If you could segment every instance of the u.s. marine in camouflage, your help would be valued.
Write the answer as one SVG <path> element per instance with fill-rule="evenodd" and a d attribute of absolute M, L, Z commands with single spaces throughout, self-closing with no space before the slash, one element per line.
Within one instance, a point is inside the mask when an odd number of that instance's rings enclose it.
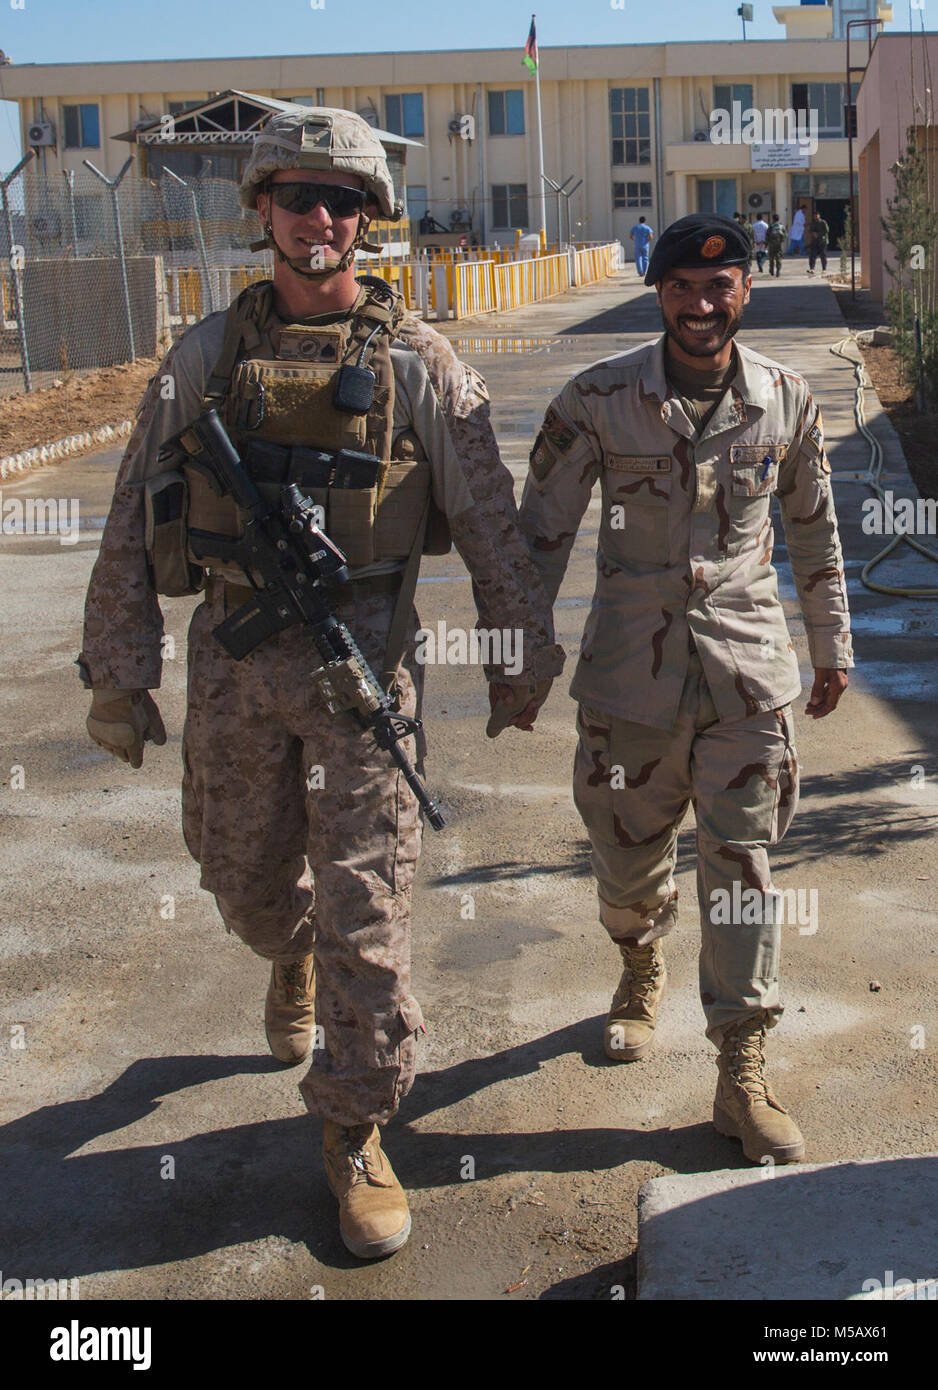
<path fill-rule="evenodd" d="M 824 714 L 836 704 L 852 659 L 846 587 L 819 410 L 803 377 L 731 340 L 748 295 L 748 249 L 726 218 L 687 218 L 665 232 L 647 276 L 665 290 L 665 335 L 595 364 L 572 378 L 550 404 L 533 450 L 519 517 L 545 589 L 555 600 L 579 526 L 598 479 L 601 489 L 596 586 L 570 694 L 580 702 L 574 796 L 590 835 L 601 922 L 623 950 L 627 969 L 607 1025 L 607 1051 L 614 1056 L 617 1027 L 626 1038 L 618 1057 L 638 1058 L 650 1045 L 663 972 L 657 940 L 673 928 L 677 914 L 673 872 L 678 829 L 691 801 L 697 818 L 699 897 L 703 938 L 699 984 L 709 1035 L 719 1048 L 732 1028 L 749 1020 L 770 1028 L 781 1012 L 778 994 L 779 928 L 766 848 L 784 834 L 798 801 L 798 775 L 790 704 L 801 690 L 798 664 L 778 594 L 770 503 L 777 497 L 816 678 L 810 713 Z M 754 889 L 766 904 L 760 922 L 722 921 L 716 905 L 738 901 L 741 888 Z M 707 343 L 712 320 L 723 321 L 708 358 L 688 335 L 694 331 Z M 677 327 L 669 321 L 668 292 L 677 285 Z"/>
<path fill-rule="evenodd" d="M 186 536 L 232 535 L 217 518 L 228 503 L 187 477 L 188 511 L 170 521 L 163 573 L 182 574 L 181 588 L 156 583 L 158 534 L 167 525 L 156 488 L 181 490 L 183 473 L 161 456 L 162 446 L 214 402 L 260 489 L 295 482 L 305 493 L 328 464 L 326 531 L 360 553 L 333 604 L 375 671 L 391 670 L 389 691 L 401 716 L 419 716 L 424 669 L 417 655 L 413 586 L 434 508 L 470 572 L 480 627 L 522 631 L 521 669 L 486 664 L 496 726 L 527 725 L 565 659 L 554 639 L 551 613 L 518 526 L 511 475 L 499 458 L 484 381 L 435 329 L 404 313 L 397 294 L 355 279 L 355 253 L 374 214 L 399 215 L 382 146 L 359 115 L 334 109 L 293 107 L 272 116 L 256 141 L 240 187 L 243 204 L 257 209 L 276 258 L 273 283 L 247 289 L 229 310 L 203 319 L 168 354 L 150 385 L 120 471 L 86 602 L 81 674 L 94 693 L 88 730 L 99 744 L 139 767 L 145 738 L 166 741 L 150 691 L 160 684 L 162 619 L 157 593 L 205 592 L 189 627 L 182 817 L 185 840 L 228 928 L 273 965 L 264 1018 L 271 1050 L 284 1063 L 314 1057 L 300 1088 L 309 1111 L 323 1120 L 323 1152 L 346 1246 L 362 1258 L 389 1255 L 409 1238 L 409 1206 L 380 1143 L 378 1126 L 391 1118 L 413 1082 L 422 1013 L 410 985 L 410 900 L 422 835 L 417 802 L 396 765 L 347 711 L 331 715 L 311 675 L 322 663 L 307 629 L 288 626 L 237 662 L 214 636 L 214 628 L 243 604 L 247 577 L 203 549 L 188 589 Z M 375 386 L 363 403 L 339 398 L 339 363 L 370 376 Z M 335 482 L 343 460 L 380 466 L 381 486 Z M 403 748 L 412 763 L 419 751 L 411 734 Z"/>

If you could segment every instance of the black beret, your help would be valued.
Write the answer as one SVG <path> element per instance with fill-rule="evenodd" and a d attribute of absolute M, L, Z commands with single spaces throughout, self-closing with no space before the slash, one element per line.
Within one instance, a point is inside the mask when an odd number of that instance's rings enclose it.
<path fill-rule="evenodd" d="M 752 247 L 746 229 L 732 219 L 718 215 L 702 213 L 689 215 L 674 222 L 667 227 L 656 244 L 643 282 L 649 286 L 655 285 L 672 266 L 699 268 L 749 264 L 752 256 Z"/>

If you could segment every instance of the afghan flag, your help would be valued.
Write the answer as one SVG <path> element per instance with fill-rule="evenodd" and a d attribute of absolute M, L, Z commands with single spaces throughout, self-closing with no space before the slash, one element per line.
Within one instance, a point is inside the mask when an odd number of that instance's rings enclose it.
<path fill-rule="evenodd" d="M 532 15 L 530 30 L 525 48 L 525 55 L 522 61 L 532 75 L 535 74 L 538 67 L 538 56 L 536 36 L 535 20 L 536 16 Z"/>

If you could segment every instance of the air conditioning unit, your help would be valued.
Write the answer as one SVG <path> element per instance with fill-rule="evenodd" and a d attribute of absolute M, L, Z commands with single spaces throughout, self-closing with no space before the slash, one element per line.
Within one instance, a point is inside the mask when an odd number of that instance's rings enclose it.
<path fill-rule="evenodd" d="M 747 197 L 747 209 L 751 212 L 768 213 L 772 210 L 773 204 L 773 194 L 769 191 L 752 192 Z"/>
<path fill-rule="evenodd" d="M 457 113 L 448 123 L 448 135 L 451 142 L 453 138 L 461 137 L 471 142 L 475 137 L 475 117 L 468 113 Z"/>
<path fill-rule="evenodd" d="M 55 129 L 52 122 L 41 121 L 32 123 L 27 129 L 27 143 L 32 147 L 55 146 Z"/>

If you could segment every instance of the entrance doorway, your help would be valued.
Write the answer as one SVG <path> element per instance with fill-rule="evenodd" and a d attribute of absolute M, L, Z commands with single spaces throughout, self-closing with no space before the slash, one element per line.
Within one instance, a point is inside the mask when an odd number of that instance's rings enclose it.
<path fill-rule="evenodd" d="M 849 199 L 839 198 L 818 198 L 814 200 L 815 211 L 827 222 L 830 230 L 828 245 L 828 249 L 836 249 L 839 240 L 844 233 L 847 211 L 850 205 Z"/>

